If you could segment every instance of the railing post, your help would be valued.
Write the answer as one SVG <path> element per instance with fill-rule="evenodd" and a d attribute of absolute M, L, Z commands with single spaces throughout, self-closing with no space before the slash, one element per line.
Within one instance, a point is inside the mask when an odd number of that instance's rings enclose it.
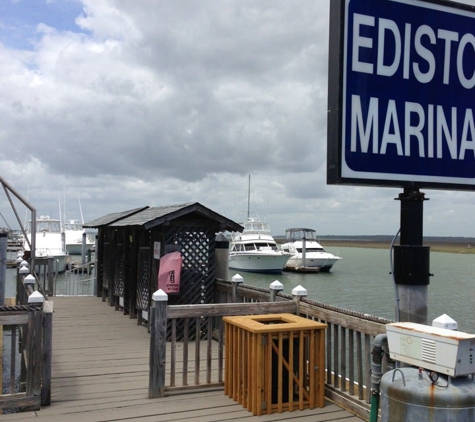
<path fill-rule="evenodd" d="M 27 304 L 27 296 L 24 283 L 25 277 L 30 274 L 30 270 L 26 261 L 22 261 L 18 270 L 17 281 L 16 300 L 16 304 Z"/>
<path fill-rule="evenodd" d="M 296 315 L 300 315 L 300 302 L 302 298 L 307 296 L 307 290 L 300 285 L 299 285 L 292 290 L 292 300 L 297 303 L 296 304 Z"/>
<path fill-rule="evenodd" d="M 283 284 L 277 280 L 275 280 L 275 281 L 271 283 L 269 287 L 270 289 L 270 302 L 275 302 L 276 300 L 277 293 L 280 291 L 283 291 Z"/>
<path fill-rule="evenodd" d="M 237 292 L 238 286 L 244 282 L 243 277 L 238 274 L 237 274 L 232 277 L 232 303 L 237 303 L 237 296 L 238 298 Z"/>
<path fill-rule="evenodd" d="M 42 391 L 43 359 L 43 342 L 42 338 L 43 318 L 43 312 L 39 310 L 32 310 L 29 314 L 27 347 L 27 357 L 28 365 L 26 379 L 26 394 L 30 397 L 41 397 Z M 43 295 L 37 291 L 28 296 L 28 304 L 35 304 L 44 303 L 45 299 Z"/>
<path fill-rule="evenodd" d="M 46 300 L 43 305 L 43 363 L 41 395 L 41 405 L 46 406 L 51 404 L 51 387 L 52 353 L 52 343 L 53 321 L 53 302 Z"/>
<path fill-rule="evenodd" d="M 151 309 L 151 332 L 149 364 L 149 398 L 157 398 L 164 397 L 165 393 L 165 374 L 166 352 L 167 326 L 167 309 L 168 295 L 160 289 L 152 295 L 153 309 Z"/>
<path fill-rule="evenodd" d="M 24 305 L 28 303 L 29 303 L 29 296 L 33 294 L 35 291 L 35 285 L 36 281 L 35 277 L 31 274 L 28 274 L 23 280 L 24 288 L 23 292 L 21 296 L 20 304 Z"/>

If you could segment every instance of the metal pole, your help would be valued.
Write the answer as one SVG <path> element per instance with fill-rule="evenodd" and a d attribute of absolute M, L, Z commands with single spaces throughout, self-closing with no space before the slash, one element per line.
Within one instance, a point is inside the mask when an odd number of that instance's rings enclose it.
<path fill-rule="evenodd" d="M 399 300 L 399 320 L 427 324 L 428 310 L 429 260 L 430 248 L 423 246 L 423 203 L 426 199 L 424 193 L 420 192 L 418 188 L 410 187 L 405 187 L 404 192 L 397 197 L 401 202 L 401 225 L 400 246 L 394 246 L 394 273 Z"/>
<path fill-rule="evenodd" d="M 5 303 L 6 277 L 6 270 L 7 252 L 8 232 L 0 232 L 0 306 L 3 306 Z"/>

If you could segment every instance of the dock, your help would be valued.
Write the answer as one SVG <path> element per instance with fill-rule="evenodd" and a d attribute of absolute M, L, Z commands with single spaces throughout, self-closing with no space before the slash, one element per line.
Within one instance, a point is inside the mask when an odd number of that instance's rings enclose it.
<path fill-rule="evenodd" d="M 1 415 L 0 420 L 19 422 L 23 421 L 54 422 L 74 421 L 87 422 L 128 421 L 144 422 L 159 421 L 181 421 L 191 419 L 195 422 L 230 421 L 272 421 L 323 422 L 328 421 L 359 422 L 363 420 L 327 400 L 323 408 L 310 409 L 256 416 L 224 394 L 224 389 L 218 389 L 182 394 L 175 394 L 157 399 L 148 399 L 150 335 L 146 326 L 138 326 L 136 321 L 96 297 L 58 297 L 51 298 L 54 304 L 53 325 L 53 352 L 51 405 L 43 407 L 38 411 Z"/>

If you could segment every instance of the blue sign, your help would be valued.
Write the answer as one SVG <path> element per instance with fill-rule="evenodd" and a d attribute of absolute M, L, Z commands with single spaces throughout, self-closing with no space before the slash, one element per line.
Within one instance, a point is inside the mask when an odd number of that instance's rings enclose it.
<path fill-rule="evenodd" d="M 343 15 L 339 17 L 341 34 L 339 40 L 343 53 L 340 57 L 339 105 L 340 109 L 338 162 L 341 180 L 361 179 L 368 184 L 418 184 L 422 186 L 452 185 L 465 189 L 475 186 L 475 13 L 473 8 L 416 0 L 342 0 L 339 6 Z"/>

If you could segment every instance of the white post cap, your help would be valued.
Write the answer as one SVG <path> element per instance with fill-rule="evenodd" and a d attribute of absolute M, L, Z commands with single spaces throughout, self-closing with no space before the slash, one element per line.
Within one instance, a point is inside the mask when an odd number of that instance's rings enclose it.
<path fill-rule="evenodd" d="M 44 300 L 44 296 L 40 293 L 41 292 L 35 291 L 28 297 L 28 302 L 29 304 L 34 303 L 43 303 L 45 299 Z"/>
<path fill-rule="evenodd" d="M 307 290 L 303 287 L 300 285 L 299 285 L 292 290 L 292 295 L 295 296 L 306 296 L 307 294 Z"/>
<path fill-rule="evenodd" d="M 28 262 L 27 261 L 22 259 L 20 263 L 20 267 L 27 266 L 28 266 Z"/>
<path fill-rule="evenodd" d="M 30 274 L 24 278 L 23 283 L 26 284 L 35 284 L 36 280 L 34 276 Z"/>
<path fill-rule="evenodd" d="M 22 274 L 29 274 L 30 272 L 29 268 L 26 266 L 22 266 L 21 268 L 20 266 L 19 273 Z"/>
<path fill-rule="evenodd" d="M 284 288 L 283 284 L 280 281 L 276 280 L 270 284 L 270 289 L 278 291 L 282 291 Z"/>
<path fill-rule="evenodd" d="M 161 289 L 157 290 L 159 291 L 154 292 L 152 296 L 152 300 L 156 302 L 161 301 L 168 301 L 168 295 Z"/>
<path fill-rule="evenodd" d="M 238 274 L 235 274 L 232 278 L 232 282 L 237 283 L 243 283 L 244 280 L 242 276 Z"/>
<path fill-rule="evenodd" d="M 443 314 L 432 321 L 432 326 L 440 328 L 448 329 L 453 330 L 458 330 L 458 323 L 449 316 L 447 314 Z"/>

